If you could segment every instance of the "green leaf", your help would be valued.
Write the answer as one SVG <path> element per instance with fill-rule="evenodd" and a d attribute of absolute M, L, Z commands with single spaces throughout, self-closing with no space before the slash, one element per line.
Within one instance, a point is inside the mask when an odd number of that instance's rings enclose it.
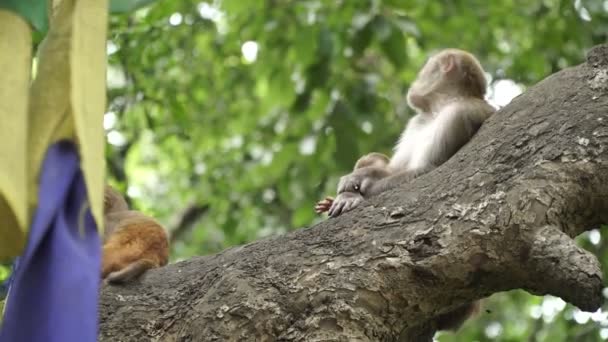
<path fill-rule="evenodd" d="M 357 133 L 359 130 L 355 123 L 354 124 L 353 116 L 349 108 L 342 102 L 337 102 L 330 117 L 330 124 L 333 128 L 335 133 L 336 141 L 335 159 L 341 167 L 347 168 L 351 168 L 357 158 L 360 154 L 358 149 L 357 138 Z"/>
<path fill-rule="evenodd" d="M 308 89 L 314 89 L 325 85 L 330 75 L 330 70 L 331 66 L 330 64 L 330 60 L 326 59 L 320 59 L 318 62 L 310 66 L 307 70 Z"/>
<path fill-rule="evenodd" d="M 0 7 L 17 13 L 24 18 L 38 31 L 45 34 L 49 27 L 47 11 L 47 2 L 44 0 L 0 0 Z"/>
<path fill-rule="evenodd" d="M 306 65 L 312 63 L 317 55 L 317 47 L 321 41 L 317 39 L 318 33 L 314 28 L 303 27 L 298 31 L 297 35 L 297 39 L 295 40 L 294 51 L 296 56 L 298 60 L 301 64 Z"/>
<path fill-rule="evenodd" d="M 318 53 L 321 58 L 327 58 L 331 57 L 334 48 L 334 44 L 332 34 L 330 30 L 324 27 L 321 31 L 319 36 L 318 49 Z"/>
<path fill-rule="evenodd" d="M 253 1 L 231 0 L 222 0 L 221 3 L 221 8 L 226 14 L 230 16 L 234 16 L 247 15 L 251 13 L 256 13 L 256 11 L 264 9 L 264 2 L 260 1 Z"/>
<path fill-rule="evenodd" d="M 383 16 L 376 16 L 371 23 L 373 26 L 375 37 L 381 42 L 382 42 L 388 39 L 392 31 L 392 26 L 390 22 Z"/>
<path fill-rule="evenodd" d="M 298 155 L 298 149 L 297 144 L 293 143 L 285 143 L 278 152 L 274 154 L 272 162 L 268 170 L 268 174 L 273 176 L 277 178 L 286 173 L 287 169 L 294 160 Z"/>
<path fill-rule="evenodd" d="M 392 22 L 384 21 L 385 24 L 381 25 L 383 36 L 380 37 L 381 47 L 384 52 L 393 65 L 397 68 L 401 68 L 404 64 L 407 58 L 405 51 L 406 46 L 404 36 L 399 26 Z"/>
<path fill-rule="evenodd" d="M 420 37 L 421 35 L 420 31 L 416 23 L 409 18 L 404 16 L 399 16 L 394 19 L 394 23 L 404 34 L 408 34 L 411 35 L 415 37 Z"/>
<path fill-rule="evenodd" d="M 373 33 L 373 20 L 370 20 L 361 28 L 355 32 L 352 43 L 352 47 L 356 55 L 361 55 L 364 51 L 369 45 L 372 39 Z"/>
<path fill-rule="evenodd" d="M 149 5 L 157 0 L 110 0 L 110 13 L 121 13 L 130 12 L 140 8 Z"/>

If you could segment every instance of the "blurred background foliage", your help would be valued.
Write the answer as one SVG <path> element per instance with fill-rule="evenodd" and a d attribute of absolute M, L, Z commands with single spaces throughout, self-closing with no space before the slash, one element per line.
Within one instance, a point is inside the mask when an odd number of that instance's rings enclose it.
<path fill-rule="evenodd" d="M 403 96 L 428 54 L 445 47 L 465 48 L 478 56 L 485 68 L 490 84 L 488 99 L 498 107 L 503 106 L 528 87 L 560 69 L 583 62 L 586 50 L 608 40 L 608 0 L 481 1 L 477 0 L 356 0 L 230 0 L 216 1 L 164 0 L 130 13 L 112 15 L 107 46 L 108 59 L 108 111 L 103 118 L 109 144 L 106 150 L 110 183 L 126 193 L 133 207 L 153 215 L 165 224 L 172 237 L 172 261 L 216 252 L 235 245 L 305 227 L 324 219 L 313 212 L 314 203 L 325 195 L 334 193 L 338 178 L 349 171 L 359 155 L 372 151 L 389 153 L 411 113 Z M 598 341 L 608 339 L 608 313 L 584 313 L 553 297 L 536 297 L 519 290 L 495 295 L 484 302 L 484 310 L 456 334 L 438 334 L 438 341 Z M 582 235 L 578 241 L 608 265 L 607 228 Z M 7 275 L 6 266 L 0 265 L 0 280 Z"/>

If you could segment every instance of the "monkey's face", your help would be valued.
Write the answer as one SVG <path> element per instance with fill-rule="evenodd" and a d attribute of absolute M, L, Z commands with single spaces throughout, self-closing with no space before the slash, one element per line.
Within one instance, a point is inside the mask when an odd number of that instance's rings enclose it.
<path fill-rule="evenodd" d="M 453 66 L 445 54 L 440 54 L 430 57 L 418 74 L 416 79 L 412 84 L 407 93 L 407 99 L 408 103 L 411 107 L 425 112 L 429 111 L 430 104 L 431 100 L 430 97 L 434 91 L 438 89 L 444 81 L 446 73 L 450 72 Z"/>
<path fill-rule="evenodd" d="M 419 73 L 416 80 L 415 79 L 414 85 L 424 88 L 424 87 L 428 87 L 435 83 L 442 78 L 443 74 L 442 70 L 442 66 L 444 62 L 445 57 L 440 55 L 436 55 L 429 58 Z"/>

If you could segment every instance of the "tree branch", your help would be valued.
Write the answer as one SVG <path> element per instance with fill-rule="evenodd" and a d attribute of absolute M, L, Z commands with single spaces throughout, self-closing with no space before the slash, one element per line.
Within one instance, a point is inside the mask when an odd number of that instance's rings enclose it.
<path fill-rule="evenodd" d="M 175 239 L 179 239 L 186 231 L 190 230 L 195 223 L 208 211 L 209 207 L 208 205 L 201 205 L 194 203 L 192 203 L 185 208 L 180 214 L 173 219 L 173 223 L 169 225 L 168 229 L 170 241 L 175 241 Z"/>
<path fill-rule="evenodd" d="M 500 291 L 522 288 L 539 295 L 550 294 L 559 296 L 584 310 L 596 310 L 601 304 L 601 272 L 594 256 L 576 246 L 571 238 L 608 220 L 608 46 L 601 46 L 591 50 L 587 63 L 552 75 L 517 98 L 487 121 L 472 141 L 442 166 L 409 183 L 370 199 L 359 210 L 328 220 L 308 229 L 230 249 L 213 256 L 195 258 L 148 272 L 140 282 L 121 287 L 105 287 L 101 294 L 101 341 L 180 340 L 278 340 L 301 341 L 339 340 L 384 341 L 431 339 L 433 318 L 467 303 Z"/>

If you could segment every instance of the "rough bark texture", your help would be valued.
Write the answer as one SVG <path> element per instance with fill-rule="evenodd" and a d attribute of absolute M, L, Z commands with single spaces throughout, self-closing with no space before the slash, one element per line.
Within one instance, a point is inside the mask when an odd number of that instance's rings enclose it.
<path fill-rule="evenodd" d="M 105 287 L 101 294 L 101 341 L 381 341 L 418 340 L 412 337 L 432 334 L 432 318 L 463 304 L 499 291 L 521 288 L 538 295 L 553 294 L 585 310 L 596 310 L 602 303 L 602 280 L 599 262 L 592 254 L 576 246 L 571 238 L 608 220 L 608 46 L 599 46 L 590 52 L 586 63 L 552 75 L 520 96 L 486 122 L 473 140 L 441 167 L 399 188 L 371 199 L 355 211 L 306 229 L 227 250 L 214 256 L 198 257 L 148 272 L 141 281 L 122 287 Z"/>

